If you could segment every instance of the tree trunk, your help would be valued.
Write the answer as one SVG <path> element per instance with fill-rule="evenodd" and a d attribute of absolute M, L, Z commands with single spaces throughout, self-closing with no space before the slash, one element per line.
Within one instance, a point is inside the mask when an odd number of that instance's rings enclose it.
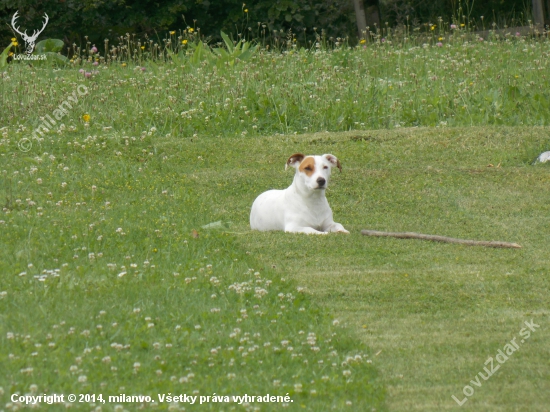
<path fill-rule="evenodd" d="M 532 0 L 533 7 L 533 11 L 534 23 L 542 29 L 544 27 L 545 17 L 543 4 L 542 0 Z"/>
<path fill-rule="evenodd" d="M 366 13 L 366 24 L 370 27 L 371 31 L 374 31 L 374 26 L 376 25 L 380 28 L 380 13 L 379 0 L 366 0 L 365 5 L 366 3 L 365 15 Z"/>
<path fill-rule="evenodd" d="M 358 34 L 359 39 L 366 39 L 366 20 L 365 13 L 364 4 L 363 0 L 353 0 L 355 9 Z"/>

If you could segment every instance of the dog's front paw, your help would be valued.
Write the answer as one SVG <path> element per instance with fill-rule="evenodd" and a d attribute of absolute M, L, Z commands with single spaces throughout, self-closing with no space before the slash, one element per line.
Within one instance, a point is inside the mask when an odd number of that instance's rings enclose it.
<path fill-rule="evenodd" d="M 321 235 L 325 235 L 329 232 L 319 231 L 311 227 L 287 227 L 286 229 L 285 227 L 285 232 L 290 233 L 304 233 L 310 235 L 310 234 Z"/>
<path fill-rule="evenodd" d="M 340 233 L 344 233 L 349 234 L 350 232 L 345 229 L 340 223 L 334 223 L 329 227 L 328 231 L 331 232 Z"/>

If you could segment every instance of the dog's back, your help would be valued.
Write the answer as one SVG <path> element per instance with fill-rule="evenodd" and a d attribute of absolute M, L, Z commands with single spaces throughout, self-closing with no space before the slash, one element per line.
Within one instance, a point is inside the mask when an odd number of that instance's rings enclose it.
<path fill-rule="evenodd" d="M 282 203 L 284 198 L 283 193 L 286 190 L 270 190 L 263 193 L 257 197 L 252 206 L 250 217 L 250 223 L 251 229 L 263 231 L 278 230 L 284 230 L 284 208 Z"/>

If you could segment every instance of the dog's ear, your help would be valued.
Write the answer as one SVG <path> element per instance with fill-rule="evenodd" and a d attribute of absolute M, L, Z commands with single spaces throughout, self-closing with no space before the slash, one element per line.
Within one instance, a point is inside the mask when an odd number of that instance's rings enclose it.
<path fill-rule="evenodd" d="M 340 161 L 333 155 L 331 154 L 326 154 L 322 156 L 325 158 L 331 163 L 332 167 L 336 166 L 340 171 L 341 173 L 342 169 Z"/>
<path fill-rule="evenodd" d="M 291 155 L 287 161 L 285 167 L 285 169 L 286 171 L 289 166 L 293 167 L 296 167 L 301 163 L 305 156 L 303 154 L 299 153 L 294 153 L 296 154 Z"/>

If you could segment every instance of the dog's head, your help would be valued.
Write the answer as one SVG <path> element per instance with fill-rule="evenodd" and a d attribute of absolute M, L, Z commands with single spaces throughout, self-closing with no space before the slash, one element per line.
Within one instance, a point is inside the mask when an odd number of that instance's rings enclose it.
<path fill-rule="evenodd" d="M 295 181 L 302 187 L 312 190 L 323 190 L 327 188 L 332 167 L 337 167 L 341 172 L 341 165 L 338 159 L 333 154 L 325 154 L 321 156 L 315 155 L 306 156 L 300 153 L 296 153 L 289 157 L 285 166 L 285 170 L 290 166 L 296 169 Z"/>

